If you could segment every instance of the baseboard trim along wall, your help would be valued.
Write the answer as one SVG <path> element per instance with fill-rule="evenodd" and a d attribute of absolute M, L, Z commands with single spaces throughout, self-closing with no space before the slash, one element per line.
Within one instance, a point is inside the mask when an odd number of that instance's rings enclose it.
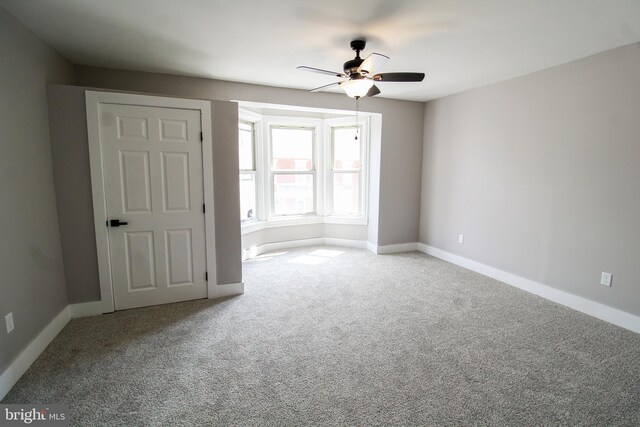
<path fill-rule="evenodd" d="M 219 298 L 223 297 L 239 295 L 244 294 L 244 285 L 243 281 L 238 283 L 226 284 L 221 285 L 217 285 L 216 290 L 216 294 L 215 298 Z"/>
<path fill-rule="evenodd" d="M 418 243 L 418 249 L 422 252 L 468 269 L 552 301 L 597 318 L 640 334 L 640 317 L 606 305 L 533 281 L 466 258 L 422 243 Z"/>
<path fill-rule="evenodd" d="M 61 331 L 69 321 L 72 316 L 68 305 L 46 326 L 16 358 L 0 376 L 0 400 L 2 400 L 10 390 L 46 348 Z"/>
<path fill-rule="evenodd" d="M 418 243 L 415 242 L 411 243 L 407 243 L 387 245 L 377 246 L 376 250 L 374 253 L 382 255 L 414 251 L 418 251 Z"/>
<path fill-rule="evenodd" d="M 104 305 L 102 301 L 92 301 L 94 302 L 89 302 L 73 304 L 69 305 L 71 319 L 72 318 L 88 317 L 93 316 L 100 315 L 104 313 Z"/>

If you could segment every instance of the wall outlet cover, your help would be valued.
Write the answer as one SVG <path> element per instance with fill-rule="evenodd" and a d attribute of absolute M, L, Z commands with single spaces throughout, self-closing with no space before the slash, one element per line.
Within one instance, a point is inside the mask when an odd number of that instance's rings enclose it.
<path fill-rule="evenodd" d="M 461 244 L 465 243 L 464 242 L 464 236 L 463 234 L 459 234 L 458 238 L 458 242 Z"/>
<path fill-rule="evenodd" d="M 603 272 L 602 271 L 601 280 L 600 284 L 609 287 L 611 287 L 612 283 L 612 275 L 611 273 Z"/>
<path fill-rule="evenodd" d="M 5 318 L 7 333 L 11 333 L 14 329 L 14 322 L 12 313 L 10 313 L 6 315 Z"/>

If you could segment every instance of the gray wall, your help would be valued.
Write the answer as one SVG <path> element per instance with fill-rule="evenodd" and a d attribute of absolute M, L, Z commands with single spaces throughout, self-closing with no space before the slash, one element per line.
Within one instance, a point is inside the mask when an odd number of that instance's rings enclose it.
<path fill-rule="evenodd" d="M 240 209 L 238 167 L 239 161 L 238 142 L 238 108 L 236 103 L 224 101 L 212 101 L 211 106 L 212 122 L 214 189 L 216 248 L 216 263 L 218 284 L 227 284 L 242 282 L 241 249 L 241 238 L 239 215 Z"/>
<path fill-rule="evenodd" d="M 489 265 L 635 314 L 640 315 L 640 97 L 640 44 L 634 44 L 519 78 L 430 102 L 425 112 L 420 241 L 427 244 Z M 613 288 L 607 288 L 599 284 L 601 271 L 614 273 Z M 459 232 L 465 235 L 464 245 L 456 243 Z"/>
<path fill-rule="evenodd" d="M 93 212 L 85 102 L 85 89 L 80 87 L 52 85 L 47 88 L 52 151 L 54 166 L 55 191 L 58 209 L 60 230 L 68 296 L 71 304 L 89 301 L 100 300 L 99 280 Z"/>
<path fill-rule="evenodd" d="M 375 98 L 366 98 L 360 101 L 361 110 L 382 114 L 382 132 L 379 199 L 379 227 L 376 244 L 383 245 L 418 241 L 419 211 L 424 103 Z M 344 95 L 328 93 L 310 93 L 306 91 L 171 75 L 106 69 L 82 66 L 76 66 L 76 76 L 80 85 L 120 90 L 137 91 L 203 99 L 237 100 L 334 109 L 353 110 L 356 102 Z M 299 71 L 291 70 L 293 74 Z"/>
<path fill-rule="evenodd" d="M 27 345 L 67 304 L 67 299 L 54 192 L 51 153 L 47 112 L 46 83 L 74 83 L 74 71 L 71 65 L 3 9 L 0 8 L 0 133 L 0 250 L 0 372 L 4 371 L 12 361 Z M 13 311 L 15 330 L 10 334 L 5 333 L 4 316 Z"/>

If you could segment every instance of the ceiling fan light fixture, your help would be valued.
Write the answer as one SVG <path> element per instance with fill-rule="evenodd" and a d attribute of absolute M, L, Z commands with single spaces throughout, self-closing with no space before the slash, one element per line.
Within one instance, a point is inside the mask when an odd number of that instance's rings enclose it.
<path fill-rule="evenodd" d="M 341 83 L 340 85 L 347 95 L 352 98 L 357 98 L 366 96 L 366 95 L 373 85 L 374 83 L 372 80 L 364 78 L 353 78 L 349 80 Z"/>

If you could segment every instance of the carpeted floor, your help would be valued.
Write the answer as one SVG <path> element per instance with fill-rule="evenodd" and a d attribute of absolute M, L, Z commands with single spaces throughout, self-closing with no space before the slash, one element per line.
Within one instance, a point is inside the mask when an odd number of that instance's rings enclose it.
<path fill-rule="evenodd" d="M 377 256 L 363 250 L 318 246 L 265 255 L 244 264 L 246 295 L 213 302 L 204 300 L 132 310 L 97 317 L 72 320 L 7 396 L 3 403 L 69 403 L 74 426 L 193 425 L 528 425 L 640 425 L 640 336 L 421 253 Z"/>

